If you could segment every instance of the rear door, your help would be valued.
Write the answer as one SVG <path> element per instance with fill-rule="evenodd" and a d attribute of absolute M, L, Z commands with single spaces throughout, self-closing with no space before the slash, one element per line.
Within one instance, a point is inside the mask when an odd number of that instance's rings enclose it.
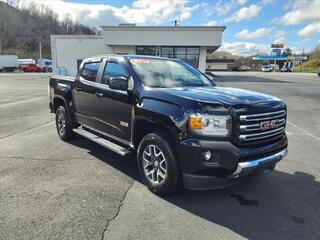
<path fill-rule="evenodd" d="M 75 106 L 77 120 L 82 124 L 93 128 L 95 123 L 94 119 L 95 109 L 96 91 L 95 86 L 101 62 L 89 62 L 84 64 L 75 83 L 73 90 L 73 102 Z"/>
<path fill-rule="evenodd" d="M 131 135 L 131 125 L 132 103 L 132 96 L 125 91 L 115 90 L 111 89 L 108 84 L 111 77 L 120 77 L 118 76 L 129 78 L 129 74 L 124 64 L 118 62 L 114 60 L 110 61 L 105 60 L 106 62 L 105 68 L 103 70 L 101 76 L 97 85 L 96 91 L 98 94 L 95 98 L 96 106 L 96 110 L 95 117 L 97 121 L 96 123 L 97 129 L 114 137 L 125 141 L 130 143 Z"/>

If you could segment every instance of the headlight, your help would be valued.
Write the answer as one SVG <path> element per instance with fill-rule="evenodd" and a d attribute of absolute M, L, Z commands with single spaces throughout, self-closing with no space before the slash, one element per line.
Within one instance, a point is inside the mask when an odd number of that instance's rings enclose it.
<path fill-rule="evenodd" d="M 191 115 L 189 118 L 189 127 L 194 131 L 198 133 L 203 135 L 218 136 L 229 136 L 231 132 L 232 126 L 231 121 L 231 117 L 228 115 L 215 115 L 201 114 L 197 114 L 195 115 Z"/>

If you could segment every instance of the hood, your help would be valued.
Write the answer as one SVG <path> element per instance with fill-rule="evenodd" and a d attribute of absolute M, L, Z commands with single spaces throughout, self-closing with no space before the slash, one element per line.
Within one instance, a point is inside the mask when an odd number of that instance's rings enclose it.
<path fill-rule="evenodd" d="M 261 103 L 280 101 L 282 101 L 276 97 L 269 95 L 261 93 L 248 90 L 234 88 L 224 87 L 185 87 L 183 88 L 178 88 L 162 89 L 160 90 L 168 94 L 187 99 L 205 103 L 212 103 L 217 102 L 221 103 L 225 105 L 251 105 Z"/>

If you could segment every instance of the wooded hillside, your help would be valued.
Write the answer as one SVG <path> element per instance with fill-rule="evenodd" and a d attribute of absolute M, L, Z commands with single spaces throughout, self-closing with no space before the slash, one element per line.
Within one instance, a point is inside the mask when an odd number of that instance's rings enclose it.
<path fill-rule="evenodd" d="M 1 1 L 0 2 L 0 54 L 13 54 L 18 55 L 19 58 L 39 58 L 39 44 L 41 41 L 42 49 L 42 58 L 50 58 L 51 53 L 50 46 L 50 34 L 96 34 L 93 30 L 81 24 L 75 23 L 69 18 L 65 17 L 62 22 L 58 20 L 58 16 L 54 11 L 47 7 L 33 3 L 25 7 L 15 8 Z"/>

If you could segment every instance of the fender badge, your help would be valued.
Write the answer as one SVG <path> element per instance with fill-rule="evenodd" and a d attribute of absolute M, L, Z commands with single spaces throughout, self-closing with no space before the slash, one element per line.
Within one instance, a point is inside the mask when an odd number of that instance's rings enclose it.
<path fill-rule="evenodd" d="M 120 121 L 120 125 L 126 127 L 128 127 L 129 124 L 126 122 Z"/>

